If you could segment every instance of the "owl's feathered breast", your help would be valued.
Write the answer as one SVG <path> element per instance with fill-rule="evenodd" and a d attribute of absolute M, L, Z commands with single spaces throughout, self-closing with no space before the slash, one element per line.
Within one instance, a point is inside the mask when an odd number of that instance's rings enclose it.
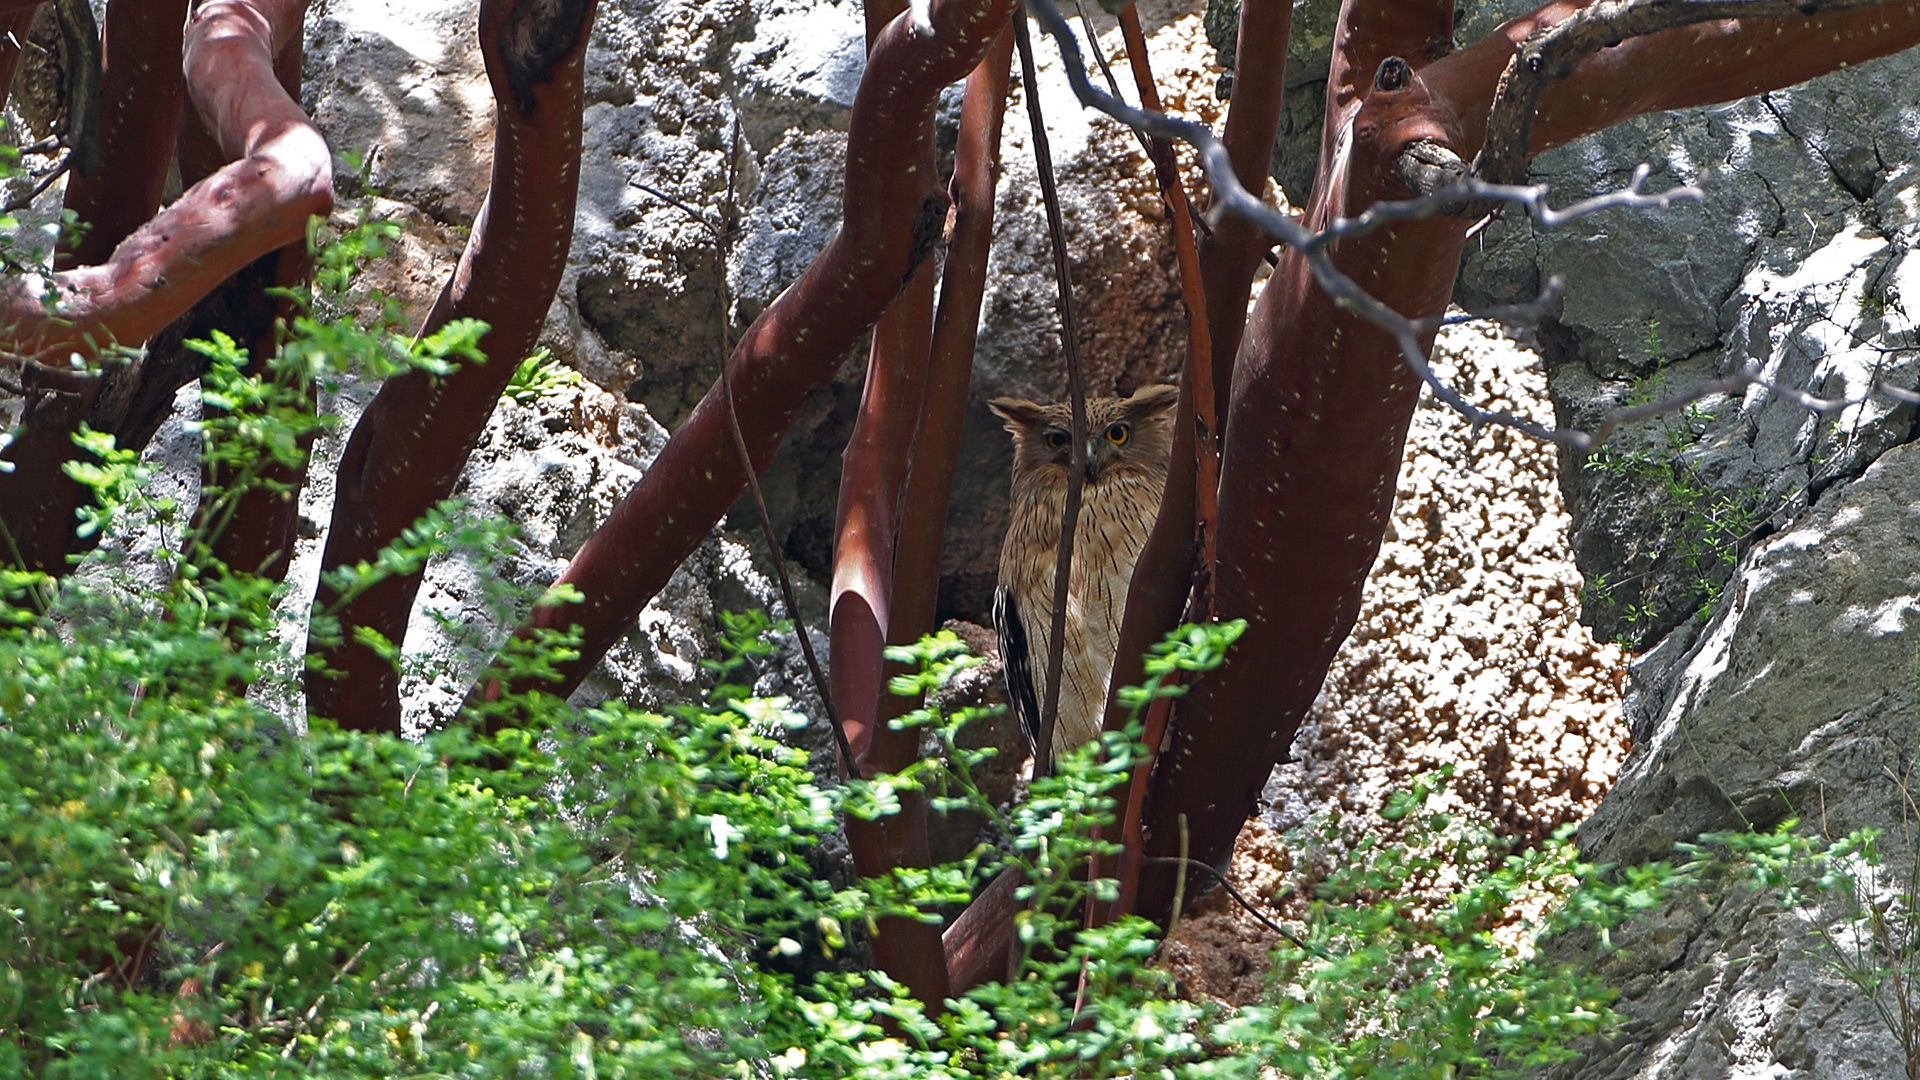
<path fill-rule="evenodd" d="M 1167 468 L 1177 390 L 1165 385 L 1143 387 L 1128 398 L 1098 398 L 1086 402 L 1085 482 L 1076 526 L 1063 628 L 1062 669 L 1057 720 L 1051 748 L 1055 757 L 1093 738 L 1100 729 L 1131 573 L 1157 513 Z M 1000 557 L 995 615 L 1010 703 L 1037 746 L 1047 688 L 1047 659 L 1052 630 L 1056 560 L 1072 458 L 1071 407 L 1000 397 L 988 403 L 1014 439 L 1011 514 Z"/>

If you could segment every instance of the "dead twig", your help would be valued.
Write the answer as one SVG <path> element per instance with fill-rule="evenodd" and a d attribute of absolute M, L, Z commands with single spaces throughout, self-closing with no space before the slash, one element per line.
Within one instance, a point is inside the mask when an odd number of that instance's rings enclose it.
<path fill-rule="evenodd" d="M 1237 180 L 1226 146 L 1206 126 L 1135 107 L 1091 85 L 1070 27 L 1052 0 L 1026 0 L 1027 8 L 1063 51 L 1066 75 L 1079 100 L 1140 132 L 1193 144 L 1216 197 L 1208 216 L 1233 215 L 1246 219 L 1279 241 L 1300 251 L 1317 284 L 1333 300 L 1393 337 L 1406 366 L 1448 407 L 1475 425 L 1495 424 L 1580 451 L 1596 449 L 1622 423 L 1672 413 L 1729 388 L 1755 385 L 1816 411 L 1828 411 L 1859 402 L 1833 402 L 1774 385 L 1750 368 L 1655 404 L 1608 412 L 1592 431 L 1542 426 L 1509 411 L 1479 408 L 1434 375 L 1420 338 L 1432 329 L 1432 320 L 1410 320 L 1368 293 L 1336 267 L 1329 252 L 1333 242 L 1391 224 L 1482 205 L 1518 205 L 1543 229 L 1611 209 L 1664 209 L 1677 200 L 1700 198 L 1700 190 L 1686 185 L 1650 195 L 1639 190 L 1649 171 L 1643 164 L 1625 188 L 1585 199 L 1557 211 L 1548 206 L 1545 187 L 1490 182 L 1465 165 L 1426 153 L 1415 168 L 1423 195 L 1411 200 L 1377 203 L 1353 219 L 1336 219 L 1317 232 L 1268 205 Z M 1550 68 L 1559 56 L 1574 56 L 1603 36 L 1602 46 L 1629 37 L 1716 18 L 1806 16 L 1866 7 L 1886 0 L 1601 0 L 1590 23 L 1605 30 L 1554 28 L 1528 46 L 1547 42 L 1539 64 Z M 1504 309 L 1514 319 L 1544 314 L 1558 286 L 1550 286 L 1537 302 Z M 1877 382 L 1873 391 L 1901 401 L 1920 402 L 1920 393 Z M 1503 111 L 1490 122 L 1489 145 L 1501 127 Z M 1518 99 L 1522 90 L 1503 87 L 1499 94 Z M 1438 185 L 1441 174 L 1456 178 Z"/>

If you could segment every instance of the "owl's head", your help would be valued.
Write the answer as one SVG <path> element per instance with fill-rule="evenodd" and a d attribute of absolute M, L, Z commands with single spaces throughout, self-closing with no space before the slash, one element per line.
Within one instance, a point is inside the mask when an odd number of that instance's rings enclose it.
<path fill-rule="evenodd" d="M 1165 475 L 1170 454 L 1177 387 L 1163 384 L 1141 387 L 1128 398 L 1106 397 L 1087 400 L 1087 483 L 1094 483 L 1132 473 Z M 1002 397 L 987 402 L 1014 438 L 1014 481 L 1053 472 L 1063 479 L 1071 460 L 1071 407 L 1070 403 L 1042 404 L 1022 399 Z"/>

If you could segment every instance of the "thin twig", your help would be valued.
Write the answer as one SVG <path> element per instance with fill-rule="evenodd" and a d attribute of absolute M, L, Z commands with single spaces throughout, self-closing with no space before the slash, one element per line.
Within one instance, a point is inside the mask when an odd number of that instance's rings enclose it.
<path fill-rule="evenodd" d="M 730 325 L 732 302 L 727 274 L 730 237 L 726 227 L 735 213 L 739 126 L 734 124 L 727 173 L 727 186 L 722 224 L 718 228 L 685 203 L 645 184 L 635 183 L 638 188 L 682 212 L 713 235 L 716 244 L 721 368 L 718 381 L 722 392 L 731 439 L 744 474 L 781 591 L 782 600 L 790 618 L 819 701 L 849 777 L 857 774 L 858 766 L 841 721 L 833 706 L 826 678 L 814 650 L 799 609 L 789 573 L 736 411 L 735 397 L 725 368 L 733 350 Z"/>
<path fill-rule="evenodd" d="M 1028 10 L 1062 49 L 1066 77 L 1080 101 L 1143 133 L 1183 141 L 1195 147 L 1216 196 L 1208 216 L 1238 215 L 1300 253 L 1319 286 L 1330 298 L 1395 338 L 1404 363 L 1445 405 L 1475 425 L 1495 424 L 1584 452 L 1600 445 L 1622 423 L 1670 413 L 1730 388 L 1755 385 L 1813 411 L 1828 411 L 1860 403 L 1856 400 L 1830 401 L 1766 382 L 1753 367 L 1652 406 L 1612 410 L 1593 431 L 1546 427 L 1507 411 L 1484 409 L 1472 404 L 1434 375 L 1420 340 L 1428 320 L 1409 320 L 1363 289 L 1334 265 L 1329 249 L 1334 239 L 1357 235 L 1389 223 L 1425 217 L 1479 201 L 1520 205 L 1543 229 L 1614 208 L 1663 209 L 1678 199 L 1699 199 L 1701 191 L 1687 185 L 1651 195 L 1638 191 L 1648 172 L 1642 165 L 1627 188 L 1586 199 L 1558 211 L 1547 206 L 1545 187 L 1487 183 L 1462 166 L 1459 179 L 1417 199 L 1376 204 L 1354 219 L 1337 219 L 1317 233 L 1263 201 L 1238 181 L 1226 147 L 1207 126 L 1134 107 L 1094 86 L 1087 77 L 1077 41 L 1067 21 L 1052 0 L 1025 0 Z M 1738 14 L 1766 17 L 1800 15 L 1864 6 L 1870 0 L 1625 0 L 1628 6 L 1687 8 L 1689 15 L 1711 9 L 1716 17 Z M 1896 387 L 1877 381 L 1871 391 L 1903 402 L 1920 403 L 1920 392 Z M 1544 300 L 1510 309 L 1517 314 L 1544 313 Z"/>
<path fill-rule="evenodd" d="M 1090 49 L 1097 64 L 1102 72 L 1111 94 L 1116 98 L 1121 98 L 1122 92 L 1088 12 L 1084 0 L 1074 0 L 1078 16 L 1085 31 Z M 1147 156 L 1152 159 L 1152 150 L 1149 138 L 1145 133 L 1129 128 Z"/>
<path fill-rule="evenodd" d="M 1084 379 L 1077 348 L 1077 336 L 1072 307 L 1069 260 L 1050 153 L 1040 101 L 1031 44 L 1024 17 L 1013 19 L 1023 75 L 1023 89 L 1028 109 L 1037 172 L 1043 196 L 1052 246 L 1062 346 L 1066 365 L 1072 431 L 1066 496 L 1056 556 L 1050 631 L 1047 656 L 1047 677 L 1040 729 L 1034 752 L 1034 777 L 1043 776 L 1051 772 L 1053 734 L 1056 727 L 1063 669 L 1065 621 L 1072 553 L 1086 469 L 1086 416 Z M 1076 73 L 1080 83 L 1087 82 L 1084 68 Z"/>
<path fill-rule="evenodd" d="M 1170 918 L 1167 928 L 1166 936 L 1170 938 L 1175 932 L 1182 914 L 1186 873 L 1182 872 L 1175 875 L 1175 886 Z M 1189 863 L 1189 831 L 1186 813 L 1182 813 L 1177 816 L 1178 834 L 1178 862 L 1183 866 Z"/>
<path fill-rule="evenodd" d="M 72 154 L 63 157 L 40 178 L 29 192 L 10 201 L 0 208 L 0 212 L 13 213 L 27 208 L 43 193 L 49 188 L 54 181 L 68 170 L 72 163 Z"/>
<path fill-rule="evenodd" d="M 1198 868 L 1213 876 L 1239 906 L 1269 930 L 1303 950 L 1317 957 L 1327 958 L 1331 955 L 1324 949 L 1308 942 L 1266 916 L 1233 885 L 1226 875 L 1208 863 L 1174 856 L 1146 856 L 1144 862 L 1183 865 L 1186 869 Z"/>

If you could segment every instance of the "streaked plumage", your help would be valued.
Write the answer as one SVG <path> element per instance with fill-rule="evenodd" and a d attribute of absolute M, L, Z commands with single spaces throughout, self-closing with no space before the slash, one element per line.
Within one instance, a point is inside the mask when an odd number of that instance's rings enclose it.
<path fill-rule="evenodd" d="M 1154 522 L 1167 472 L 1177 388 L 1166 385 L 1143 387 L 1128 398 L 1101 398 L 1087 401 L 1088 469 L 1076 530 L 1064 634 L 1062 688 L 1052 747 L 1055 758 L 1098 734 L 1133 566 Z M 1010 702 L 1033 743 L 1038 740 L 1043 705 L 1057 551 L 1071 455 L 1071 405 L 1043 405 L 1021 399 L 997 398 L 988 403 L 1015 439 L 1010 521 L 999 562 L 994 614 Z"/>

